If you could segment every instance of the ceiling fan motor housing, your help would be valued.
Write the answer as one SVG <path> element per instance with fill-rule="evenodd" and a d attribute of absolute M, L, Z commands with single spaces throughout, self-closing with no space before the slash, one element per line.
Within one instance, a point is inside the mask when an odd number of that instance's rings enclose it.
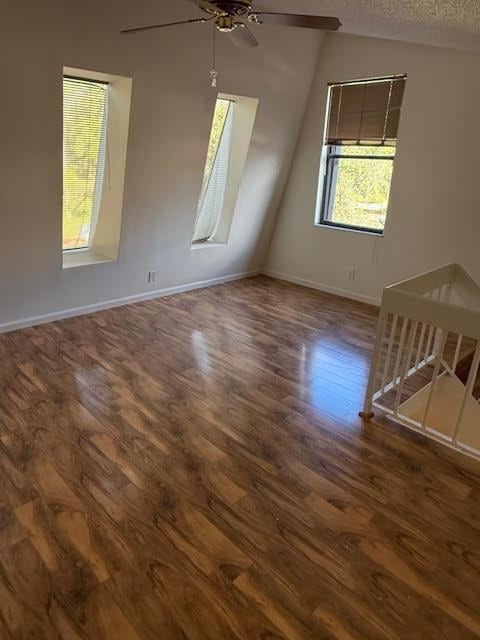
<path fill-rule="evenodd" d="M 231 17 L 239 17 L 248 15 L 252 8 L 252 0 L 210 0 L 209 4 L 216 7 L 218 11 Z M 206 10 L 212 13 L 214 11 L 210 11 L 207 5 Z"/>

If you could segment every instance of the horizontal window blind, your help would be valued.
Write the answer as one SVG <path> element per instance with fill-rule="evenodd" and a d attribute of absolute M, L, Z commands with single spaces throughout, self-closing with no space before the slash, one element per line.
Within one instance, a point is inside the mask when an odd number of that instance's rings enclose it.
<path fill-rule="evenodd" d="M 63 82 L 63 250 L 85 248 L 90 246 L 100 205 L 105 164 L 108 84 L 82 79 L 64 77 Z"/>
<path fill-rule="evenodd" d="M 326 143 L 330 145 L 357 144 L 396 144 L 401 108 L 406 80 L 406 76 L 391 76 L 393 77 L 346 83 L 332 84 L 330 88 L 329 101 L 329 112 Z"/>
<path fill-rule="evenodd" d="M 219 99 L 216 104 L 203 180 L 202 189 L 198 205 L 193 241 L 195 243 L 208 241 L 214 236 L 222 213 L 228 177 L 230 158 L 230 148 L 233 120 L 233 102 Z"/>

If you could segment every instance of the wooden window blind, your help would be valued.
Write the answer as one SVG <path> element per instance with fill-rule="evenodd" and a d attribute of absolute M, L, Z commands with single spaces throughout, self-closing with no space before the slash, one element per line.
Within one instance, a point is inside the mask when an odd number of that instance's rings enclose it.
<path fill-rule="evenodd" d="M 330 85 L 329 102 L 329 112 L 326 144 L 333 145 L 357 144 L 374 145 L 395 145 L 397 137 L 402 102 L 406 80 L 406 76 L 391 76 L 393 77 L 334 84 Z"/>

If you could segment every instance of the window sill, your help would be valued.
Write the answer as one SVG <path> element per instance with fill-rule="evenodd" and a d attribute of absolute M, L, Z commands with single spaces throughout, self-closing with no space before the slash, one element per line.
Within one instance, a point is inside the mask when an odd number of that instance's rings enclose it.
<path fill-rule="evenodd" d="M 224 243 L 209 241 L 200 243 L 192 244 L 191 246 L 191 250 L 197 250 L 216 247 L 223 247 L 227 246 L 227 243 Z"/>
<path fill-rule="evenodd" d="M 63 252 L 63 269 L 67 269 L 92 265 L 105 263 L 116 262 L 116 260 L 109 257 L 98 254 L 91 250 L 88 249 L 84 250 L 75 250 Z"/>
<path fill-rule="evenodd" d="M 314 223 L 314 226 L 317 228 L 327 229 L 339 231 L 348 232 L 370 236 L 370 237 L 383 238 L 385 231 L 378 232 L 340 226 L 334 225 L 332 224 Z"/>

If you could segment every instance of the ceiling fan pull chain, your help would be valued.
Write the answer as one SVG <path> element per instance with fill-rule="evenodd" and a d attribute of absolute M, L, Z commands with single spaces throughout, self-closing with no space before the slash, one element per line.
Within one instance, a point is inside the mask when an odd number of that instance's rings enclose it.
<path fill-rule="evenodd" d="M 217 85 L 218 72 L 216 69 L 216 25 L 214 22 L 213 27 L 213 64 L 212 69 L 210 72 L 211 82 L 211 86 L 216 89 Z"/>
<path fill-rule="evenodd" d="M 210 72 L 211 82 L 211 86 L 215 88 L 217 87 L 217 81 L 218 73 L 216 70 L 212 69 Z"/>

